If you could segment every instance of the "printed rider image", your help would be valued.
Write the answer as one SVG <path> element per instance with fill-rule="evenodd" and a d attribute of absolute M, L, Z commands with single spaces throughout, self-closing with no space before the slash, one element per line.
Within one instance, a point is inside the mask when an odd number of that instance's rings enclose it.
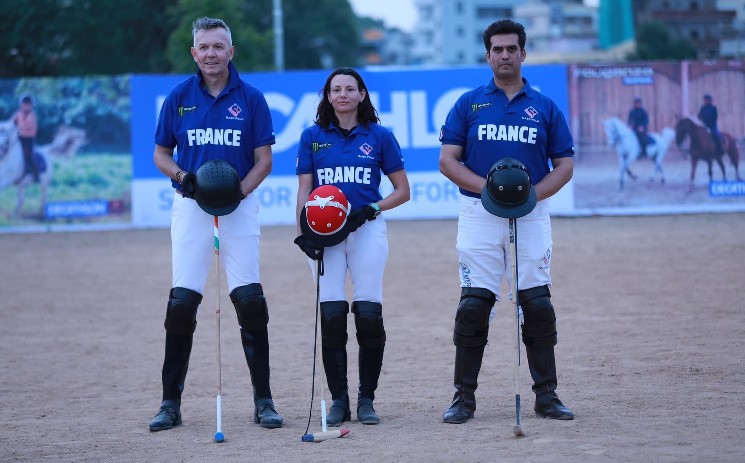
<path fill-rule="evenodd" d="M 640 156 L 644 158 L 647 154 L 646 152 L 648 141 L 648 130 L 649 118 L 646 110 L 642 106 L 642 101 L 640 97 L 635 97 L 633 106 L 628 115 L 628 124 L 629 126 L 637 137 L 640 147 Z"/>
<path fill-rule="evenodd" d="M 698 113 L 698 117 L 701 121 L 708 129 L 709 131 L 715 146 L 717 156 L 721 157 L 724 153 L 718 127 L 718 114 L 717 107 L 713 104 L 711 95 L 707 94 L 703 96 L 703 104 Z"/>
<path fill-rule="evenodd" d="M 494 74 L 484 85 L 463 94 L 451 109 L 441 130 L 440 171 L 458 186 L 461 193 L 456 246 L 459 261 L 461 294 L 455 314 L 453 337 L 455 348 L 454 380 L 455 392 L 451 405 L 443 414 L 444 423 L 463 423 L 473 417 L 476 407 L 475 391 L 489 332 L 490 314 L 494 303 L 500 300 L 500 290 L 503 277 L 508 277 L 507 260 L 510 248 L 508 219 L 490 214 L 480 200 L 490 168 L 501 158 L 511 157 L 527 168 L 538 201 L 531 213 L 516 219 L 521 233 L 517 248 L 519 301 L 523 314 L 522 336 L 536 399 L 534 409 L 538 416 L 565 420 L 574 418 L 573 413 L 558 399 L 556 365 L 554 347 L 557 343 L 556 319 L 550 291 L 551 283 L 552 234 L 548 199 L 559 191 L 573 176 L 573 140 L 562 112 L 550 98 L 532 88 L 522 76 L 522 64 L 526 57 L 526 34 L 523 25 L 509 20 L 499 20 L 490 25 L 483 34 L 487 62 Z"/>
<path fill-rule="evenodd" d="M 34 157 L 34 146 L 38 131 L 38 122 L 36 113 L 33 108 L 33 98 L 29 95 L 23 95 L 20 100 L 19 108 L 14 114 L 11 119 L 16 126 L 18 133 L 18 137 L 22 147 L 24 160 L 25 164 L 24 173 L 32 175 L 33 181 L 37 183 L 40 181 L 40 173 Z"/>
<path fill-rule="evenodd" d="M 359 387 L 357 399 L 357 419 L 364 424 L 378 424 L 380 420 L 373 406 L 382 365 L 386 336 L 383 321 L 383 276 L 388 254 L 387 230 L 383 212 L 394 208 L 409 200 L 410 190 L 400 146 L 391 131 L 380 125 L 377 112 L 370 100 L 368 90 L 361 76 L 353 69 L 341 68 L 333 71 L 326 80 L 317 109 L 315 124 L 301 132 L 297 159 L 298 190 L 297 203 L 298 236 L 295 242 L 311 259 L 322 259 L 323 271 L 319 281 L 322 346 L 322 357 L 329 390 L 333 400 L 327 418 L 328 426 L 338 426 L 351 419 L 351 412 L 347 376 L 347 318 L 350 308 L 345 289 L 346 275 L 350 274 L 353 287 L 351 310 L 354 316 L 359 353 Z M 323 236 L 304 232 L 305 221 L 304 206 L 312 191 L 324 185 L 333 185 L 342 191 L 352 207 L 345 226 L 333 242 L 323 242 Z M 379 191 L 382 175 L 386 175 L 394 190 L 384 198 Z"/>
<path fill-rule="evenodd" d="M 182 423 L 181 403 L 197 320 L 197 311 L 203 296 L 213 254 L 214 218 L 219 216 L 220 261 L 224 267 L 230 298 L 236 310 L 241 340 L 253 387 L 254 422 L 266 428 L 281 428 L 284 419 L 276 412 L 270 387 L 268 324 L 269 317 L 267 304 L 260 281 L 259 248 L 260 243 L 259 204 L 254 191 L 270 172 L 272 167 L 272 146 L 275 140 L 270 112 L 263 94 L 256 88 L 242 80 L 231 61 L 235 53 L 229 28 L 223 20 L 203 17 L 194 21 L 192 56 L 198 67 L 197 73 L 174 87 L 165 100 L 159 116 L 155 137 L 154 161 L 159 170 L 171 179 L 175 191 L 171 216 L 172 266 L 172 282 L 165 319 L 166 340 L 162 376 L 163 393 L 161 407 L 149 425 L 151 431 L 167 430 Z M 224 161 L 237 172 L 239 191 L 231 193 L 231 184 L 220 185 L 222 175 L 207 175 L 199 179 L 200 167 L 216 160 Z M 215 203 L 213 208 L 204 208 L 199 196 Z M 209 197 L 224 190 L 226 198 Z"/>

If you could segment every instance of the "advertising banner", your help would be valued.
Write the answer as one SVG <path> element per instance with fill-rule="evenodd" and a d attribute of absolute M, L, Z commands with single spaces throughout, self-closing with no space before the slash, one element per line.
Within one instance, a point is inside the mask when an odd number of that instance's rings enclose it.
<path fill-rule="evenodd" d="M 569 66 L 570 125 L 576 144 L 574 183 L 575 212 L 595 214 L 632 214 L 745 211 L 745 188 L 739 164 L 745 133 L 745 92 L 745 61 L 688 62 L 684 61 L 590 65 L 573 65 Z"/>
<path fill-rule="evenodd" d="M 382 124 L 393 131 L 402 149 L 411 188 L 411 201 L 385 214 L 390 218 L 457 218 L 458 189 L 438 171 L 439 130 L 453 104 L 461 94 L 487 82 L 492 77 L 489 67 L 464 68 L 388 70 L 361 70 L 362 75 L 370 91 L 371 100 L 378 111 Z M 266 224 L 294 224 L 297 179 L 294 171 L 298 140 L 303 129 L 313 124 L 320 90 L 330 72 L 325 70 L 243 74 L 243 78 L 264 92 L 271 111 L 277 141 L 273 148 L 273 171 L 257 191 L 261 208 L 261 223 Z M 133 197 L 133 222 L 139 226 L 167 226 L 170 222 L 170 209 L 173 193 L 169 180 L 160 173 L 153 163 L 153 134 L 162 102 L 172 87 L 189 76 L 132 76 L 132 142 L 134 158 Z M 561 65 L 525 67 L 525 75 L 532 85 L 553 98 L 566 114 L 567 106 L 566 67 Z M 552 210 L 568 213 L 572 211 L 571 188 L 567 188 L 552 201 Z M 382 189 L 384 194 L 390 184 L 384 182 Z"/>
<path fill-rule="evenodd" d="M 565 114 L 576 143 L 574 179 L 550 200 L 552 215 L 664 214 L 669 213 L 745 211 L 745 187 L 738 162 L 745 138 L 745 61 L 707 61 L 523 66 L 523 73 L 533 87 L 551 97 Z M 173 190 L 169 181 L 153 163 L 155 125 L 163 102 L 170 90 L 189 75 L 135 75 L 131 76 L 0 80 L 0 232 L 119 227 L 169 227 Z M 451 107 L 461 94 L 487 82 L 492 76 L 487 66 L 451 68 L 360 69 L 383 125 L 392 130 L 401 146 L 411 187 L 411 201 L 385 214 L 391 219 L 434 219 L 458 217 L 458 188 L 438 171 L 439 131 Z M 293 224 L 297 185 L 295 170 L 297 144 L 302 130 L 313 124 L 320 92 L 329 70 L 243 73 L 243 78 L 264 92 L 270 109 L 277 140 L 273 148 L 273 171 L 256 192 L 261 208 L 261 224 Z M 644 114 L 645 136 L 631 128 L 640 112 Z M 714 107 L 718 137 L 712 136 L 710 105 Z M 33 158 L 24 157 L 23 145 L 32 143 Z M 380 191 L 385 194 L 392 188 L 385 178 Z M 35 119 L 37 127 L 31 138 L 28 133 Z"/>

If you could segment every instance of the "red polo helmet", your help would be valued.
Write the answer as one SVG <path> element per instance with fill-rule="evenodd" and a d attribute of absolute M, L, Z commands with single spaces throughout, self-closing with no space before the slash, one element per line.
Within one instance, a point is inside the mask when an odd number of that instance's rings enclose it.
<path fill-rule="evenodd" d="M 342 230 L 346 222 L 351 206 L 345 195 L 338 187 L 331 185 L 323 185 L 312 191 L 305 205 L 306 218 L 308 227 L 316 234 L 324 236 L 332 235 Z"/>

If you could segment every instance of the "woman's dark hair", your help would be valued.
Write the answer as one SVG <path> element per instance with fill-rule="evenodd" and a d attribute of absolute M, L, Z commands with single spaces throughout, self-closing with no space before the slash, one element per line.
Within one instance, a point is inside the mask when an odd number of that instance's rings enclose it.
<path fill-rule="evenodd" d="M 332 79 L 338 75 L 348 75 L 354 77 L 357 82 L 359 91 L 364 90 L 366 94 L 365 98 L 360 102 L 358 107 L 357 122 L 360 124 L 379 123 L 379 118 L 377 112 L 370 99 L 369 91 L 359 73 L 351 68 L 345 67 L 334 70 L 327 79 L 323 88 L 319 93 L 320 99 L 315 120 L 315 123 L 325 128 L 330 126 L 332 123 L 338 126 L 339 122 L 337 118 L 334 110 L 328 98 Z"/>

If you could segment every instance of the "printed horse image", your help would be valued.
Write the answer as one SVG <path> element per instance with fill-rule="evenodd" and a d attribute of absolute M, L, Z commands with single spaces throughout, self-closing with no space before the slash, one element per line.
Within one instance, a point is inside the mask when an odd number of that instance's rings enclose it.
<path fill-rule="evenodd" d="M 623 191 L 626 174 L 633 180 L 637 179 L 630 169 L 630 165 L 640 157 L 641 149 L 637 136 L 621 119 L 615 117 L 604 120 L 604 128 L 609 145 L 615 148 L 618 156 L 620 171 L 619 187 Z M 666 126 L 660 134 L 656 133 L 648 133 L 649 141 L 646 151 L 648 156 L 654 163 L 654 171 L 649 180 L 655 181 L 655 175 L 659 174 L 661 184 L 665 182 L 662 162 L 675 135 L 674 130 Z"/>
<path fill-rule="evenodd" d="M 10 121 L 0 122 L 0 190 L 13 186 L 17 187 L 17 201 L 13 216 L 18 217 L 22 209 L 25 199 L 26 189 L 33 181 L 32 175 L 26 171 L 23 153 L 15 125 Z M 34 155 L 40 175 L 39 182 L 41 197 L 39 216 L 43 218 L 47 199 L 47 192 L 52 179 L 52 164 L 50 156 L 58 156 L 70 159 L 85 142 L 85 131 L 77 128 L 61 126 L 51 143 L 47 145 L 35 146 Z"/>
<path fill-rule="evenodd" d="M 703 160 L 707 162 L 708 169 L 709 181 L 713 181 L 712 161 L 716 161 L 722 172 L 722 177 L 726 182 L 726 173 L 724 164 L 722 160 L 722 154 L 716 152 L 716 147 L 709 131 L 703 124 L 688 117 L 683 117 L 677 122 L 675 130 L 675 136 L 676 144 L 680 147 L 687 138 L 689 139 L 689 147 L 691 163 L 691 168 L 690 181 L 688 191 L 692 191 L 695 175 L 696 167 L 699 160 Z M 739 161 L 739 152 L 734 137 L 728 133 L 720 132 L 721 145 L 723 150 L 728 156 L 734 167 L 736 180 L 741 180 L 738 167 Z"/>

